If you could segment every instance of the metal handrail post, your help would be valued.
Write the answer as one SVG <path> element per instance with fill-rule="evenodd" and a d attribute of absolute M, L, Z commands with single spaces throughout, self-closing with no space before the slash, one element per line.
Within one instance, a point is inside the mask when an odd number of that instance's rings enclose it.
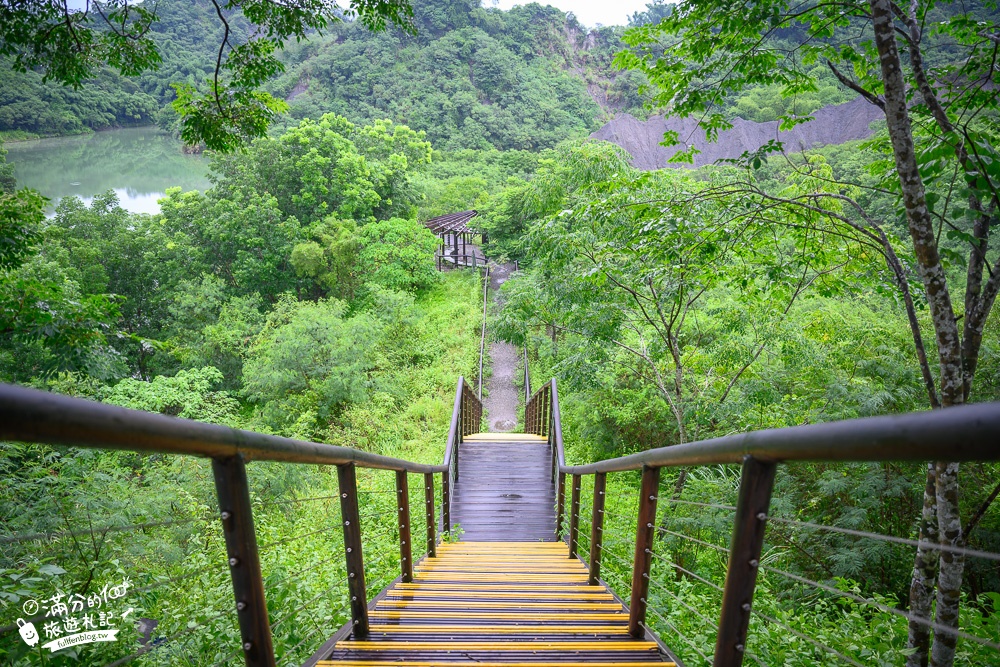
<path fill-rule="evenodd" d="M 565 474 L 560 471 L 558 474 L 557 485 L 557 506 L 556 523 L 555 536 L 557 541 L 561 539 L 565 499 Z"/>
<path fill-rule="evenodd" d="M 433 473 L 425 473 L 423 477 L 424 481 L 425 501 L 427 553 L 429 557 L 436 557 L 436 528 L 434 508 L 434 477 Z"/>
<path fill-rule="evenodd" d="M 746 456 L 743 463 L 726 579 L 724 587 L 713 667 L 738 667 L 742 665 L 754 594 L 758 573 L 770 502 L 777 466 L 775 462 L 765 462 Z"/>
<path fill-rule="evenodd" d="M 579 517 L 580 501 L 582 481 L 580 475 L 572 475 L 570 514 L 569 543 L 569 558 L 575 558 L 577 553 L 579 526 Z"/>
<path fill-rule="evenodd" d="M 446 471 L 442 473 L 442 511 L 443 531 L 450 533 L 451 529 L 450 486 L 450 472 Z"/>
<path fill-rule="evenodd" d="M 590 545 L 589 572 L 589 585 L 598 585 L 600 581 L 601 558 L 603 546 L 603 530 L 606 489 L 606 473 L 595 473 L 594 480 L 593 507 L 592 511 Z"/>
<path fill-rule="evenodd" d="M 369 633 L 369 625 L 365 576 L 356 474 L 355 464 L 338 465 L 338 480 L 341 499 L 341 513 L 343 525 L 346 564 L 348 576 L 348 587 L 353 628 L 353 637 L 358 638 L 367 637 Z"/>
<path fill-rule="evenodd" d="M 245 464 L 241 455 L 220 459 L 213 459 L 212 466 L 231 576 L 246 667 L 272 667 L 276 665 L 254 526 Z"/>
<path fill-rule="evenodd" d="M 649 587 L 658 490 L 659 484 L 660 469 L 643 466 L 633 565 L 629 623 L 629 633 L 636 638 L 643 638 Z"/>
<path fill-rule="evenodd" d="M 396 471 L 397 510 L 399 536 L 401 581 L 409 584 L 413 579 L 413 573 L 410 520 L 409 497 L 407 473 L 403 471 Z"/>

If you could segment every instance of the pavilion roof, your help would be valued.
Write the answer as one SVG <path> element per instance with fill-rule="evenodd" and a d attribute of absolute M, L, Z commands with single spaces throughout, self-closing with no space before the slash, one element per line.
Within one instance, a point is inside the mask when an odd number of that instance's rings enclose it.
<path fill-rule="evenodd" d="M 467 233 L 479 231 L 468 225 L 471 220 L 479 214 L 476 210 L 468 210 L 464 211 L 440 216 L 426 220 L 423 224 L 434 233 L 438 235 L 445 233 Z"/>

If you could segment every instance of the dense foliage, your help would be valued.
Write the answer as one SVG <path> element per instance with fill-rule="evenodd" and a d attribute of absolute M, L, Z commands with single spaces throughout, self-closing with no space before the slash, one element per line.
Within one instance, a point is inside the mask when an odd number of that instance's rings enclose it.
<path fill-rule="evenodd" d="M 620 148 L 582 138 L 608 111 L 635 110 L 646 100 L 702 116 L 709 133 L 742 117 L 793 124 L 818 107 L 869 92 L 877 105 L 887 95 L 871 42 L 850 37 L 870 22 L 831 9 L 832 28 L 788 18 L 788 6 L 765 2 L 748 14 L 723 2 L 652 4 L 632 18 L 621 74 L 610 69 L 623 32 L 611 27 L 585 34 L 572 17 L 533 3 L 505 13 L 471 2 L 439 0 L 414 7 L 413 28 L 375 34 L 346 23 L 280 53 L 284 69 L 264 85 L 292 108 L 279 133 L 252 141 L 244 151 L 212 155 L 213 187 L 202 193 L 169 189 L 156 216 L 128 214 L 108 192 L 89 204 L 66 198 L 47 220 L 39 194 L 18 187 L 0 159 L 0 380 L 138 409 L 428 461 L 440 460 L 456 376 L 476 374 L 481 286 L 471 273 L 434 271 L 435 238 L 419 220 L 475 207 L 491 259 L 519 261 L 489 325 L 496 336 L 528 348 L 534 382 L 557 376 L 570 461 L 583 462 L 740 432 L 927 409 L 942 395 L 944 364 L 932 364 L 940 321 L 919 250 L 888 124 L 869 141 L 786 156 L 774 147 L 699 170 L 635 171 Z M 154 649 L 145 664 L 226 664 L 236 632 L 208 464 L 198 460 L 4 443 L 0 447 L 4 535 L 29 534 L 24 540 L 0 542 L 0 622 L 13 623 L 24 600 L 60 589 L 87 592 L 115 577 L 134 576 L 137 615 L 157 622 L 140 645 Z M 904 613 L 913 609 L 914 548 L 845 531 L 926 539 L 927 466 L 889 463 L 783 465 L 776 487 L 747 649 L 765 665 L 841 664 L 817 640 L 859 664 L 894 665 L 921 660 Z M 1000 274 L 995 246 L 998 136 L 995 64 L 957 52 L 997 53 L 996 22 L 936 5 L 923 14 L 935 90 L 912 78 L 913 156 L 924 184 L 943 289 L 959 296 L 949 314 L 956 328 L 981 319 L 975 362 L 963 361 L 965 401 L 1000 401 L 1000 314 L 984 296 Z M 278 655 L 297 664 L 346 621 L 346 596 L 334 477 L 331 470 L 253 463 L 248 470 Z M 724 573 L 739 471 L 730 465 L 663 471 L 650 622 L 692 666 L 711 653 Z M 122 124 L 120 90 L 160 106 L 173 99 L 169 79 L 195 83 L 210 75 L 220 28 L 202 3 L 165 3 L 156 31 L 163 68 L 133 80 L 98 71 L 107 89 L 55 90 L 35 73 L 11 75 L 11 99 L 38 111 L 39 134 Z M 1000 553 L 997 464 L 963 464 L 961 492 L 948 500 L 963 527 L 961 546 Z M 969 558 L 958 574 L 951 623 L 989 642 L 1000 642 L 1000 584 L 994 560 Z M 362 472 L 369 590 L 375 592 L 397 572 L 391 475 Z M 621 595 L 630 587 L 637 475 L 609 475 L 604 575 Z M 118 659 L 140 646 L 122 643 L 55 655 L 47 665 Z M 15 664 L 41 664 L 8 627 L 0 635 L 0 658 Z M 947 665 L 993 664 L 993 649 L 962 640 Z M 934 90 L 950 92 L 946 130 L 932 108 Z M 250 39 L 243 17 L 230 15 L 234 39 Z M 912 58 L 921 39 L 899 36 Z M 824 58 L 851 63 L 835 72 Z"/>
<path fill-rule="evenodd" d="M 39 195 L 19 189 L 3 163 L 0 364 L 2 379 L 140 410 L 360 448 L 435 463 L 450 419 L 448 395 L 458 374 L 472 374 L 477 356 L 481 289 L 473 274 L 434 272 L 435 237 L 412 218 L 419 198 L 409 176 L 430 159 L 430 146 L 420 133 L 385 121 L 360 128 L 333 114 L 292 128 L 276 139 L 260 139 L 246 152 L 215 158 L 215 186 L 204 193 L 169 191 L 157 216 L 129 214 L 109 192 L 86 206 L 77 198 L 63 199 L 52 218 L 44 219 Z M 5 542 L 0 553 L 2 625 L 24 616 L 23 603 L 62 591 L 87 595 L 124 576 L 141 589 L 128 599 L 146 629 L 147 664 L 172 664 L 193 657 L 200 665 L 231 660 L 235 651 L 224 639 L 235 631 L 231 588 L 225 573 L 221 535 L 216 529 L 210 466 L 206 461 L 4 443 L 0 455 L 5 534 L 35 534 L 24 541 Z M 300 661 L 347 619 L 344 576 L 339 531 L 324 531 L 293 541 L 305 525 L 328 521 L 336 505 L 336 475 L 327 470 L 253 464 L 250 468 L 257 526 L 279 654 Z M 395 525 L 391 474 L 364 474 L 366 529 L 385 534 L 370 540 L 369 585 L 380 589 L 399 565 L 388 557 Z M 103 663 L 143 648 L 130 633 L 125 641 L 64 650 L 43 660 L 48 665 Z M 43 664 L 9 625 L 0 636 L 0 657 L 11 664 Z M 334 592 L 310 608 L 308 622 L 290 612 L 325 591 Z M 289 499 L 309 497 L 327 500 L 300 504 Z"/>
<path fill-rule="evenodd" d="M 926 409 L 927 397 L 893 274 L 864 241 L 821 224 L 822 213 L 752 207 L 746 189 L 724 195 L 729 184 L 750 179 L 766 191 L 789 198 L 824 187 L 836 178 L 867 180 L 855 167 L 878 158 L 875 146 L 854 145 L 811 155 L 773 161 L 756 170 L 724 167 L 639 174 L 627 166 L 615 146 L 589 143 L 561 147 L 529 181 L 505 189 L 488 213 L 493 237 L 521 258 L 523 270 L 504 286 L 506 305 L 497 324 L 500 334 L 531 349 L 533 379 L 558 376 L 564 433 L 573 462 L 591 461 L 671 444 L 760 429 Z M 699 652 L 710 654 L 721 596 L 696 577 L 722 582 L 726 564 L 717 547 L 727 545 L 732 528 L 728 511 L 703 509 L 734 504 L 740 472 L 725 466 L 665 471 L 660 493 L 662 535 L 653 577 L 657 616 L 651 619 L 687 663 L 699 664 Z M 782 466 L 773 502 L 775 517 L 844 529 L 908 537 L 918 536 L 925 466 L 885 464 Z M 910 588 L 913 548 L 774 522 L 769 526 L 764 563 L 771 568 L 892 608 L 905 608 Z M 764 574 L 754 605 L 760 612 L 865 664 L 897 664 L 909 654 L 907 620 L 824 593 L 771 571 Z M 606 575 L 620 593 L 629 590 L 637 477 L 623 474 L 610 477 L 608 518 Z M 1000 514 L 990 501 L 998 468 L 981 464 L 966 467 L 959 509 L 964 523 L 984 511 L 966 536 L 970 547 L 993 552 L 1000 544 Z M 995 573 L 986 561 L 970 558 L 965 575 L 961 628 L 980 637 L 997 638 Z M 790 642 L 780 627 L 756 617 L 751 627 L 753 652 L 765 664 L 816 664 L 830 656 L 806 640 Z M 1000 400 L 1000 320 L 994 312 L 988 325 L 974 401 Z M 989 664 L 993 653 L 963 641 L 954 664 Z M 891 194 L 868 192 L 872 209 L 893 210 Z M 900 238 L 891 236 L 908 266 L 913 262 Z M 920 305 L 920 327 L 930 331 L 929 312 Z M 697 505 L 673 505 L 667 498 Z"/>

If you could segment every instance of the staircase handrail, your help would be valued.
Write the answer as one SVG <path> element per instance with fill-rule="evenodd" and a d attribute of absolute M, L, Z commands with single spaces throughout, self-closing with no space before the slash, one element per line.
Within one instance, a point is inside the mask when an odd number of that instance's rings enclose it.
<path fill-rule="evenodd" d="M 369 634 L 368 607 L 356 467 L 387 470 L 396 472 L 401 580 L 412 581 L 413 571 L 407 475 L 421 474 L 425 492 L 427 555 L 434 558 L 437 538 L 434 511 L 434 475 L 441 474 L 441 510 L 444 530 L 450 531 L 450 487 L 458 476 L 458 450 L 462 437 L 479 431 L 483 406 L 463 377 L 459 377 L 443 464 L 423 464 L 351 448 L 265 434 L 142 411 L 6 384 L 0 383 L 0 439 L 36 443 L 200 457 L 211 459 L 234 594 L 233 599 L 241 635 L 240 645 L 247 667 L 275 667 L 276 663 L 264 587 L 245 461 L 266 461 L 337 466 L 349 598 L 352 622 L 342 630 L 362 638 Z"/>
<path fill-rule="evenodd" d="M 581 477 L 594 475 L 589 564 L 591 584 L 597 583 L 601 565 L 606 474 L 642 470 L 632 568 L 629 629 L 634 637 L 649 636 L 646 620 L 661 468 L 740 463 L 742 468 L 717 633 L 713 667 L 738 667 L 742 666 L 758 570 L 766 568 L 760 561 L 777 464 L 786 462 L 967 461 L 1000 461 L 1000 402 L 965 405 L 939 410 L 862 418 L 734 434 L 701 441 L 658 448 L 583 465 L 566 465 L 557 384 L 554 378 L 536 391 L 525 405 L 525 432 L 546 436 L 552 451 L 552 471 L 556 492 L 556 539 L 562 538 L 564 514 L 568 519 L 567 540 L 570 557 L 576 557 L 579 529 Z M 566 507 L 566 475 L 571 477 L 570 505 Z M 910 545 L 916 542 L 891 536 L 877 536 Z M 936 631 L 949 631 L 928 621 Z M 940 545 L 941 550 L 956 549 Z"/>

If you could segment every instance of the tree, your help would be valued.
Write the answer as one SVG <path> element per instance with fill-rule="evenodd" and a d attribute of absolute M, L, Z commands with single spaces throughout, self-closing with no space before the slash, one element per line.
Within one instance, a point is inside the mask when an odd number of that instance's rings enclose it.
<path fill-rule="evenodd" d="M 437 280 L 438 276 L 434 268 L 433 258 L 438 241 L 432 232 L 415 220 L 393 218 L 389 220 L 369 223 L 360 229 L 361 250 L 358 259 L 361 271 L 365 274 L 367 281 L 398 291 L 416 290 L 428 288 Z"/>
<path fill-rule="evenodd" d="M 323 300 L 316 302 L 297 302 L 290 295 L 278 302 L 268 317 L 266 325 L 247 351 L 244 367 L 244 395 L 262 407 L 265 420 L 274 427 L 287 429 L 293 433 L 300 430 L 304 422 L 327 423 L 346 405 L 363 399 L 370 384 L 368 374 L 372 367 L 371 344 L 379 335 L 379 329 L 366 314 L 346 318 L 346 304 L 336 300 Z M 308 434 L 313 435 L 311 424 L 306 426 Z M 299 423 L 292 423 L 297 415 Z"/>
<path fill-rule="evenodd" d="M 627 356 L 622 373 L 643 379 L 674 419 L 673 442 L 680 444 L 696 440 L 700 431 L 720 422 L 728 399 L 738 392 L 740 380 L 777 338 L 775 334 L 796 301 L 811 289 L 829 297 L 840 289 L 839 273 L 857 266 L 857 259 L 843 235 L 813 232 L 805 219 L 776 242 L 766 216 L 746 216 L 741 198 L 707 198 L 699 193 L 727 180 L 726 172 L 706 176 L 702 182 L 676 170 L 640 174 L 628 166 L 620 148 L 590 142 L 571 152 L 558 171 L 561 188 L 545 182 L 528 184 L 540 191 L 565 192 L 557 212 L 529 229 L 523 245 L 541 279 L 523 284 L 513 280 L 505 313 L 508 330 L 524 325 L 549 328 L 555 340 L 556 332 L 572 332 L 581 339 L 581 362 L 565 361 L 566 366 L 580 365 L 579 377 L 594 374 L 595 359 L 603 366 L 616 367 L 612 346 Z M 712 321 L 728 320 L 733 328 L 722 349 L 713 349 Z M 682 472 L 677 489 L 685 484 Z M 740 337 L 738 330 L 753 332 Z"/>
<path fill-rule="evenodd" d="M 43 236 L 42 230 L 45 200 L 38 193 L 26 188 L 18 190 L 10 168 L 5 161 L 6 151 L 0 151 L 0 375 L 6 380 L 20 380 L 57 371 L 85 368 L 95 357 L 95 352 L 104 348 L 111 325 L 118 317 L 119 307 L 114 298 L 103 294 L 88 294 L 81 286 L 68 263 L 39 252 Z"/>
<path fill-rule="evenodd" d="M 255 141 L 251 150 L 241 154 L 221 156 L 212 164 L 220 175 L 214 192 L 219 197 L 236 201 L 253 191 L 272 199 L 284 216 L 293 216 L 305 225 L 331 215 L 362 221 L 372 217 L 382 219 L 396 215 L 409 215 L 415 196 L 408 182 L 410 172 L 430 160 L 430 143 L 424 140 L 423 133 L 386 121 L 378 121 L 370 126 L 358 127 L 336 114 L 325 114 L 317 121 L 305 119 L 276 139 L 264 138 Z"/>
<path fill-rule="evenodd" d="M 110 191 L 95 196 L 89 207 L 76 197 L 65 198 L 59 202 L 55 215 L 46 227 L 43 253 L 66 269 L 78 282 L 83 293 L 89 295 L 112 295 L 118 307 L 117 334 L 112 340 L 112 345 L 127 362 L 127 370 L 121 374 L 137 374 L 147 380 L 151 375 L 148 363 L 155 351 L 151 341 L 159 334 L 159 323 L 166 314 L 166 297 L 159 254 L 157 227 L 149 216 L 133 215 L 121 208 L 116 195 Z"/>
<path fill-rule="evenodd" d="M 182 370 L 172 377 L 157 376 L 148 382 L 129 378 L 123 380 L 108 390 L 103 398 L 104 402 L 135 409 L 209 422 L 236 426 L 238 422 L 239 405 L 237 400 L 224 391 L 216 391 L 212 388 L 223 379 L 222 373 L 213 367 L 205 367 L 200 369 Z"/>
<path fill-rule="evenodd" d="M 290 261 L 298 275 L 311 278 L 330 296 L 350 301 L 354 298 L 358 283 L 357 259 L 360 248 L 360 240 L 357 233 L 357 224 L 352 220 L 341 220 L 330 216 L 310 227 L 312 239 L 298 244 L 293 248 Z"/>
<path fill-rule="evenodd" d="M 288 108 L 284 102 L 259 89 L 265 81 L 285 68 L 275 54 L 288 38 L 305 39 L 309 33 L 321 32 L 346 19 L 355 18 L 372 31 L 384 30 L 389 23 L 412 33 L 412 8 L 408 0 L 353 0 L 346 10 L 332 0 L 294 0 L 279 3 L 266 0 L 210 0 L 223 32 L 215 59 L 213 76 L 202 88 L 181 81 L 174 84 L 177 96 L 173 106 L 182 118 L 182 137 L 190 144 L 205 143 L 210 149 L 233 150 L 250 139 L 264 135 L 273 117 Z M 156 7 L 137 0 L 116 0 L 107 3 L 87 2 L 82 8 L 73 8 L 68 0 L 1 0 L 0 5 L 0 55 L 11 56 L 16 70 L 43 69 L 45 77 L 77 88 L 106 65 L 129 77 L 158 68 L 162 60 L 159 47 L 150 34 L 150 28 L 158 19 Z M 230 22 L 239 13 L 251 23 L 251 37 L 241 43 L 234 37 Z"/>
<path fill-rule="evenodd" d="M 194 191 L 182 193 L 179 188 L 171 188 L 161 203 L 161 228 L 166 237 L 161 256 L 179 264 L 178 274 L 189 275 L 207 272 L 224 278 L 231 293 L 242 295 L 257 294 L 273 302 L 282 293 L 295 287 L 297 281 L 289 265 L 289 255 L 299 236 L 299 224 L 295 217 L 284 217 L 274 196 L 248 188 L 220 192 L 221 188 L 215 188 L 204 194 Z"/>
<path fill-rule="evenodd" d="M 726 98 L 752 85 L 780 85 L 786 97 L 817 90 L 813 65 L 823 62 L 842 84 L 884 110 L 887 124 L 886 141 L 894 171 L 885 170 L 885 183 L 899 195 L 915 263 L 931 319 L 938 362 L 936 379 L 927 362 L 921 330 L 911 317 L 914 344 L 932 407 L 949 407 L 967 402 L 976 373 L 984 328 L 1000 288 L 1000 261 L 989 245 L 991 228 L 996 228 L 1000 174 L 996 119 L 1000 31 L 994 17 L 962 8 L 941 9 L 926 1 L 899 5 L 891 0 L 805 4 L 774 0 L 746 6 L 719 1 L 684 2 L 659 24 L 633 27 L 624 39 L 633 48 L 618 55 L 617 64 L 644 72 L 654 88 L 653 103 L 683 116 L 695 115 L 710 138 L 731 125 L 722 110 Z M 960 554 L 922 546 L 917 553 L 910 598 L 912 655 L 907 664 L 946 667 L 953 663 L 957 635 L 943 630 L 935 632 L 931 650 L 927 620 L 936 583 L 936 622 L 939 627 L 957 627 L 963 560 Z M 929 465 L 920 538 L 952 548 L 965 544 L 958 509 L 958 464 L 942 461 Z M 906 296 L 906 276 L 900 276 L 883 229 L 854 201 L 835 192 L 783 203 L 815 209 L 861 233 L 882 248 L 901 292 Z M 964 293 L 962 313 L 955 313 L 952 282 Z M 965 269 L 948 272 L 947 259 L 960 257 Z M 792 39 L 794 48 L 779 47 L 773 38 Z M 805 119 L 784 115 L 785 127 Z M 846 216 L 835 209 L 845 202 L 852 212 Z M 936 52 L 942 42 L 949 42 L 948 51 Z M 762 154 L 747 161 L 759 167 Z"/>
<path fill-rule="evenodd" d="M 646 4 L 646 10 L 641 12 L 634 12 L 629 19 L 629 26 L 635 26 L 658 23 L 664 18 L 670 16 L 675 6 L 665 0 L 653 0 Z"/>

